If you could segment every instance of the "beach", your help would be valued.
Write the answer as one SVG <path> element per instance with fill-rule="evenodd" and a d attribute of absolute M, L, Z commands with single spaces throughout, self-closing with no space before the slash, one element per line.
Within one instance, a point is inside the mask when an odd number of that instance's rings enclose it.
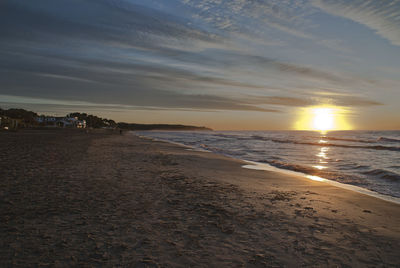
<path fill-rule="evenodd" d="M 0 198 L 1 202 L 0 243 L 0 266 L 27 267 L 35 266 L 68 267 L 74 266 L 87 267 L 98 266 L 145 267 L 400 267 L 398 252 L 400 246 L 400 205 L 324 183 L 277 172 L 245 169 L 246 162 L 211 153 L 195 151 L 179 145 L 141 138 L 129 132 L 95 131 L 54 129 L 50 130 L 28 130 L 16 132 L 0 132 Z"/>

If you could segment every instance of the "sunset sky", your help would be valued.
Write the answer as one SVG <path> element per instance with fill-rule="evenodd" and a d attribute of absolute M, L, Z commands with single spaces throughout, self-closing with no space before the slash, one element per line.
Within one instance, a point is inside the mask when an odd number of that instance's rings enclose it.
<path fill-rule="evenodd" d="M 46 114 L 63 115 L 70 112 L 86 112 L 120 121 L 143 123 L 177 123 L 208 126 L 217 129 L 294 129 L 307 109 L 322 106 L 338 107 L 341 115 L 353 129 L 400 129 L 400 1 L 300 0 L 198 0 L 6 0 L 0 2 L 0 108 L 19 107 Z"/>

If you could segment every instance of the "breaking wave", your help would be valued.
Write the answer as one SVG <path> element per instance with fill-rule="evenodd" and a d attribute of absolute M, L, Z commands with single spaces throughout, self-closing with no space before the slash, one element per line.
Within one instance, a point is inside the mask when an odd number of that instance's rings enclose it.
<path fill-rule="evenodd" d="M 384 179 L 394 181 L 400 181 L 400 175 L 396 174 L 397 173 L 392 172 L 382 169 L 375 169 L 368 171 L 362 173 L 369 176 L 379 177 L 377 178 Z"/>
<path fill-rule="evenodd" d="M 378 141 L 381 142 L 400 142 L 400 139 L 390 138 L 385 137 L 382 137 L 378 138 Z"/>
<path fill-rule="evenodd" d="M 274 142 L 277 143 L 288 143 L 293 144 L 308 145 L 324 147 L 334 147 L 351 148 L 366 149 L 379 150 L 400 151 L 400 147 L 395 146 L 373 145 L 359 145 L 343 144 L 331 143 L 309 142 L 305 142 L 293 140 L 285 139 L 277 139 L 269 138 L 261 136 L 253 135 L 252 138 L 261 140 Z M 350 140 L 348 139 L 339 139 L 342 140 Z M 363 142 L 367 143 L 367 141 Z"/>
<path fill-rule="evenodd" d="M 263 162 L 278 168 L 304 173 L 343 183 L 355 185 L 383 194 L 400 197 L 400 131 L 355 131 L 321 134 L 316 132 L 296 131 L 231 131 L 227 132 L 158 132 L 147 132 L 145 135 L 188 145 L 197 148 L 249 161 Z"/>

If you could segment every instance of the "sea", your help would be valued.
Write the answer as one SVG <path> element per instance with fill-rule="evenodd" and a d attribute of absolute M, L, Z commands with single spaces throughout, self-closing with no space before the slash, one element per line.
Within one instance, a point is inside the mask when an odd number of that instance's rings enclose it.
<path fill-rule="evenodd" d="M 313 131 L 201 131 L 195 132 L 143 131 L 134 133 L 147 137 L 182 144 L 198 150 L 204 150 L 239 159 L 261 163 L 283 170 L 290 170 L 344 184 L 357 186 L 385 196 L 400 198 L 400 131 L 332 131 L 324 133 Z"/>

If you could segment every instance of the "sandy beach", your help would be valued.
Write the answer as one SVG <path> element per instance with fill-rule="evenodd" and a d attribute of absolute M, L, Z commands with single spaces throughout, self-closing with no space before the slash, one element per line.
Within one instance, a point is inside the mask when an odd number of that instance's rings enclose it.
<path fill-rule="evenodd" d="M 400 205 L 316 181 L 274 172 L 243 169 L 244 162 L 211 153 L 194 151 L 178 145 L 140 138 L 130 133 L 98 131 L 87 133 L 83 130 L 29 130 L 17 132 L 0 132 L 0 214 L 0 267 L 72 267 L 301 267 L 400 267 Z"/>

